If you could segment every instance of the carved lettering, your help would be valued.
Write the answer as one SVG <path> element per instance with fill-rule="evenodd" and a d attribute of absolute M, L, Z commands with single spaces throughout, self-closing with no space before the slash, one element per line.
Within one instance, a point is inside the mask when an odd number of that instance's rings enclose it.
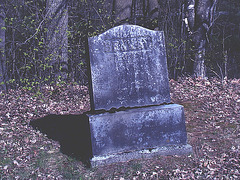
<path fill-rule="evenodd" d="M 118 39 L 112 39 L 104 41 L 103 46 L 104 44 L 104 51 L 107 53 L 127 52 L 132 51 L 150 50 L 153 48 L 153 42 L 151 37 L 149 36 L 139 36 L 141 37 L 137 37 Z"/>
<path fill-rule="evenodd" d="M 157 31 L 153 31 L 137 26 L 123 25 L 111 29 L 104 33 L 98 36 L 89 38 L 90 57 L 93 93 L 94 106 L 96 110 L 105 109 L 110 109 L 113 107 L 118 108 L 122 106 L 130 107 L 159 104 L 165 102 L 170 102 L 166 58 L 163 32 Z"/>

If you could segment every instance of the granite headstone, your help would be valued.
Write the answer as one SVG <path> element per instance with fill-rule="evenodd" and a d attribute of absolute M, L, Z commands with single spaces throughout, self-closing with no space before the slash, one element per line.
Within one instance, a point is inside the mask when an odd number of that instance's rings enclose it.
<path fill-rule="evenodd" d="M 90 65 L 92 78 L 93 100 L 92 105 L 94 110 L 98 110 L 103 109 L 108 110 L 112 108 L 129 107 L 138 107 L 152 105 L 157 105 L 170 102 L 170 97 L 167 66 L 166 59 L 165 42 L 163 32 L 159 31 L 154 31 L 138 26 L 123 25 L 111 29 L 101 35 L 89 38 Z"/>
<path fill-rule="evenodd" d="M 184 154 L 192 152 L 191 146 L 187 144 L 187 137 L 183 106 L 175 104 L 171 104 L 168 76 L 166 54 L 164 35 L 163 31 L 154 31 L 135 25 L 122 25 L 113 28 L 98 36 L 89 38 L 89 48 L 91 76 L 91 103 L 92 113 L 87 114 L 89 121 L 91 135 L 92 153 L 91 166 L 97 166 L 122 161 L 126 161 L 134 158 L 151 157 L 155 155 Z M 117 111 L 112 113 L 111 108 L 117 109 Z M 124 110 L 118 109 L 125 106 Z"/>

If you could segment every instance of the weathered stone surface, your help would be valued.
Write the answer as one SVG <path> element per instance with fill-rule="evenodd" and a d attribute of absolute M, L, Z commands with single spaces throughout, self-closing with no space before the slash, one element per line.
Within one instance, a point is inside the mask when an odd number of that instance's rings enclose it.
<path fill-rule="evenodd" d="M 187 137 L 183 106 L 175 104 L 159 105 L 163 103 L 170 103 L 170 94 L 168 78 L 164 37 L 163 32 L 150 30 L 134 25 L 122 25 L 117 27 L 113 28 L 98 36 L 89 38 L 89 49 L 92 84 L 92 90 L 90 90 L 92 111 L 96 114 L 86 114 L 89 121 L 91 136 L 92 152 L 91 165 L 95 166 L 125 161 L 132 159 L 146 157 L 152 157 L 156 155 L 187 154 L 192 151 L 192 147 L 187 144 Z M 132 107 L 122 111 L 99 113 L 101 109 L 108 110 L 122 107 Z"/>
<path fill-rule="evenodd" d="M 127 107 L 136 107 L 161 104 L 162 103 L 170 103 L 170 95 L 168 77 L 165 48 L 164 36 L 163 32 L 149 30 L 139 26 L 131 25 L 123 25 L 113 28 L 98 36 L 89 38 L 89 48 L 91 72 L 92 84 L 92 106 L 93 110 L 98 110 L 103 109 L 108 110 L 112 108 Z"/>
<path fill-rule="evenodd" d="M 90 161 L 92 167 L 101 166 L 107 165 L 120 162 L 123 162 L 135 159 L 143 159 L 152 158 L 156 157 L 160 155 L 182 155 L 191 154 L 192 152 L 192 146 L 191 146 L 188 144 L 184 145 L 175 145 L 163 146 L 156 148 L 155 148 L 148 150 L 147 149 L 143 150 L 139 150 L 121 153 L 114 154 L 102 156 L 95 156 L 91 159 L 91 163 Z"/>
<path fill-rule="evenodd" d="M 88 114 L 90 126 L 93 157 L 97 156 L 107 156 L 113 154 L 122 153 L 131 151 L 162 147 L 162 146 L 175 145 L 186 145 L 187 141 L 187 135 L 186 133 L 183 106 L 175 104 L 171 104 L 169 105 L 165 105 L 130 109 L 125 111 L 121 111 L 113 113 L 106 113 L 98 114 L 94 115 Z"/>

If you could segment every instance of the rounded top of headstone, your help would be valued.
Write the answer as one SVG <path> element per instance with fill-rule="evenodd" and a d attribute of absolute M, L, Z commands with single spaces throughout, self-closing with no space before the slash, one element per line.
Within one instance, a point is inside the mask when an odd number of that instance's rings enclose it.
<path fill-rule="evenodd" d="M 103 40 L 107 38 L 107 39 L 114 38 L 129 38 L 143 35 L 144 34 L 156 34 L 160 32 L 162 33 L 161 31 L 157 31 L 148 29 L 137 25 L 121 25 L 114 27 L 110 29 L 99 35 L 92 37 L 88 38 L 91 39 L 103 39 Z"/>

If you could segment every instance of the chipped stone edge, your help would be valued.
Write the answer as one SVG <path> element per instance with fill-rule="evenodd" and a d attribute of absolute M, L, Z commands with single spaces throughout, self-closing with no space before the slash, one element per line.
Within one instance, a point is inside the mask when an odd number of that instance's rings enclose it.
<path fill-rule="evenodd" d="M 123 162 L 129 161 L 135 159 L 145 159 L 154 157 L 158 155 L 184 155 L 191 154 L 193 150 L 192 151 L 192 146 L 188 144 L 184 145 L 177 145 L 165 146 L 151 149 L 147 149 L 138 151 L 134 151 L 121 153 L 108 155 L 104 156 L 95 156 L 90 160 L 91 164 L 92 167 L 96 167 L 100 166 L 109 165 L 114 163 Z"/>

